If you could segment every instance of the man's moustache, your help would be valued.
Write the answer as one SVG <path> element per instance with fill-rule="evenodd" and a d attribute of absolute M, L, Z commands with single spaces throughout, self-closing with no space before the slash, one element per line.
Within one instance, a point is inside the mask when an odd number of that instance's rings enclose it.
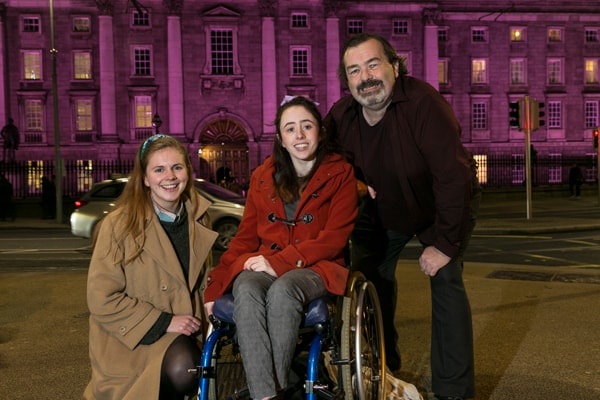
<path fill-rule="evenodd" d="M 360 84 L 357 88 L 360 91 L 367 89 L 371 87 L 380 85 L 382 82 L 379 80 L 369 80 Z"/>

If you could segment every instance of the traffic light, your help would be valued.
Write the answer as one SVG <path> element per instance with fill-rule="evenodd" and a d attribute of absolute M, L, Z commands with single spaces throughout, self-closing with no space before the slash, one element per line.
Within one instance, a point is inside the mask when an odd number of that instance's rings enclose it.
<path fill-rule="evenodd" d="M 594 128 L 592 137 L 593 139 L 593 147 L 594 149 L 598 149 L 599 131 L 598 127 L 597 127 L 595 128 Z"/>
<path fill-rule="evenodd" d="M 530 104 L 531 106 L 530 112 L 531 116 L 532 124 L 531 130 L 533 131 L 537 130 L 540 126 L 544 126 L 545 122 L 543 119 L 544 115 L 545 115 L 543 110 L 544 106 L 544 102 L 539 102 L 536 100 L 531 100 Z"/>
<path fill-rule="evenodd" d="M 509 105 L 509 126 L 517 128 L 520 131 L 522 126 L 521 121 L 521 108 L 522 100 L 518 100 L 517 102 L 510 102 Z"/>

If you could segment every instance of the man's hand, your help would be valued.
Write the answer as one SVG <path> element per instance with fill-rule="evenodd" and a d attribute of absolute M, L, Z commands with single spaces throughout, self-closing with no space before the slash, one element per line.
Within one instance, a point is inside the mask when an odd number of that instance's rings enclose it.
<path fill-rule="evenodd" d="M 438 271 L 450 262 L 451 258 L 447 256 L 443 253 L 433 246 L 427 246 L 424 250 L 419 259 L 419 263 L 421 271 L 427 275 L 432 277 L 436 275 Z"/>

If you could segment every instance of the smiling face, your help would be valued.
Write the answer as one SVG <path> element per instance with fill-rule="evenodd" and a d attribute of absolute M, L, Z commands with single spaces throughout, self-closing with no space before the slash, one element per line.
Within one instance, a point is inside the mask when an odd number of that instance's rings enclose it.
<path fill-rule="evenodd" d="M 152 199 L 159 207 L 171 212 L 176 212 L 179 205 L 181 195 L 185 189 L 189 178 L 185 163 L 184 157 L 175 147 L 166 147 L 152 153 L 149 157 L 144 178 L 144 183 L 150 190 Z"/>
<path fill-rule="evenodd" d="M 391 98 L 394 83 L 398 75 L 398 67 L 391 64 L 385 54 L 383 46 L 380 42 L 374 39 L 370 39 L 360 44 L 355 47 L 351 47 L 346 50 L 343 61 L 350 91 L 353 96 L 363 107 L 369 111 L 379 111 L 386 108 Z"/>
<path fill-rule="evenodd" d="M 295 168 L 299 176 L 306 175 L 314 163 L 319 142 L 320 127 L 312 114 L 304 106 L 291 106 L 282 113 L 279 127 L 279 131 L 281 136 L 281 145 L 287 150 L 290 155 Z"/>

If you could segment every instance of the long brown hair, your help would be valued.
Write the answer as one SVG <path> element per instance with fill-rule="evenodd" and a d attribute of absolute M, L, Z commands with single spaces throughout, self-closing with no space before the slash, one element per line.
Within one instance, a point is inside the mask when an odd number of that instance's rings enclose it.
<path fill-rule="evenodd" d="M 323 125 L 322 115 L 314 102 L 302 96 L 297 96 L 279 107 L 277 111 L 275 122 L 277 140 L 275 140 L 272 154 L 275 167 L 274 178 L 276 195 L 282 199 L 285 203 L 289 203 L 299 198 L 302 191 L 327 154 L 334 153 L 342 154 L 341 148 L 331 135 L 329 135 Z M 315 162 L 310 172 L 300 183 L 289 153 L 282 145 L 280 128 L 281 118 L 284 111 L 293 106 L 299 106 L 303 107 L 314 117 L 319 128 L 319 142 L 316 155 Z"/>
<path fill-rule="evenodd" d="M 145 230 L 151 218 L 155 213 L 150 195 L 150 189 L 144 183 L 147 168 L 150 157 L 157 151 L 167 148 L 175 148 L 183 157 L 188 176 L 188 180 L 181 197 L 182 201 L 191 200 L 194 210 L 197 205 L 197 196 L 191 196 L 192 191 L 195 190 L 192 178 L 192 167 L 189 155 L 184 146 L 176 139 L 170 136 L 161 134 L 153 136 L 145 140 L 136 153 L 133 170 L 122 193 L 116 202 L 115 209 L 111 212 L 120 212 L 120 218 L 114 229 L 114 242 L 118 247 L 118 254 L 123 254 L 123 261 L 127 264 L 139 256 L 145 244 Z M 133 249 L 123 247 L 126 238 L 132 239 L 126 242 L 133 244 Z"/>

